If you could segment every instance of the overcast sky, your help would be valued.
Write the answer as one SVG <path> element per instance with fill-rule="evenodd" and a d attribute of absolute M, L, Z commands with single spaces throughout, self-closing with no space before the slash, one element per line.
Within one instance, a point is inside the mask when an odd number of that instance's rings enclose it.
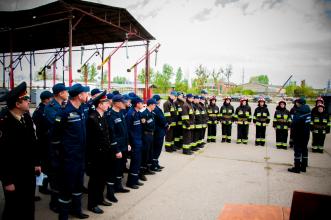
<path fill-rule="evenodd" d="M 233 67 L 233 74 L 231 81 L 241 84 L 243 69 L 246 83 L 252 75 L 267 74 L 273 84 L 283 84 L 290 75 L 294 73 L 294 80 L 299 81 L 305 79 L 308 84 L 320 88 L 325 87 L 328 79 L 331 79 L 331 0 L 325 0 L 176 0 L 93 0 L 99 3 L 126 8 L 157 40 L 151 43 L 152 45 L 158 42 L 162 45 L 158 54 L 156 69 L 161 69 L 165 62 L 177 68 L 181 66 L 186 77 L 193 77 L 195 68 L 200 64 L 205 65 L 210 69 L 224 67 L 230 63 Z M 125 70 L 143 53 L 144 49 L 129 49 L 129 59 L 125 59 L 125 50 L 121 50 L 114 58 L 112 68 L 115 76 L 122 74 L 129 76 Z M 49 0 L 20 0 L 14 1 L 10 4 L 8 0 L 0 0 L 0 6 L 2 10 L 16 10 L 30 8 L 52 1 Z M 75 70 L 79 65 L 80 54 L 76 54 L 74 62 Z M 154 57 L 152 57 L 152 67 L 154 68 Z M 39 57 L 40 61 L 49 58 Z"/>

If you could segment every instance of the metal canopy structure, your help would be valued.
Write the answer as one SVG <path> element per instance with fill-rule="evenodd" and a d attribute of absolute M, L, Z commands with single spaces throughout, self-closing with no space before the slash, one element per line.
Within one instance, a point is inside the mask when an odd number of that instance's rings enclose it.
<path fill-rule="evenodd" d="M 142 41 L 146 42 L 146 53 L 148 55 L 149 41 L 156 39 L 125 9 L 96 3 L 77 0 L 58 0 L 51 3 L 31 9 L 18 11 L 0 11 L 0 53 L 3 53 L 3 63 L 4 69 L 3 74 L 3 84 L 5 88 L 5 54 L 10 54 L 10 88 L 14 88 L 14 83 L 13 52 L 20 52 L 21 56 L 25 56 L 26 52 L 30 52 L 30 88 L 32 88 L 31 78 L 32 74 L 32 54 L 38 50 L 61 48 L 64 64 L 64 54 L 68 52 L 69 59 L 68 63 L 69 71 L 69 86 L 72 82 L 72 47 L 97 44 L 102 44 L 102 60 L 104 53 L 104 43 L 112 43 L 125 41 Z M 146 57 L 146 77 L 149 78 L 149 56 Z M 101 72 L 103 75 L 103 66 Z"/>
<path fill-rule="evenodd" d="M 18 11 L 5 11 L 0 12 L 0 53 L 32 51 L 47 49 L 69 47 L 69 31 L 70 21 L 72 24 L 72 46 L 78 46 L 105 43 L 121 42 L 125 39 L 127 34 L 130 34 L 129 41 L 148 40 L 153 40 L 155 39 L 126 9 L 84 1 L 74 0 L 59 0 L 33 9 Z"/>

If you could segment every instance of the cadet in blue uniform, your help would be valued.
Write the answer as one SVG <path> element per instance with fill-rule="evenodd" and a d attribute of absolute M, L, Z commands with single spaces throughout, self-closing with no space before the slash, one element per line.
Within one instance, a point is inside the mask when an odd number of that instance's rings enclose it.
<path fill-rule="evenodd" d="M 82 214 L 81 200 L 83 185 L 83 180 L 85 168 L 86 140 L 86 122 L 85 115 L 83 111 L 82 104 L 87 102 L 89 88 L 85 87 L 80 84 L 74 84 L 69 90 L 70 98 L 66 106 L 56 117 L 51 140 L 53 144 L 57 144 L 56 148 L 57 154 L 57 159 L 59 163 L 59 175 L 61 180 L 60 185 L 60 194 L 59 203 L 60 207 L 59 212 L 59 220 L 68 220 L 69 208 L 72 200 L 71 214 L 81 219 L 89 217 L 83 213 Z"/>
<path fill-rule="evenodd" d="M 58 161 L 55 156 L 55 152 L 53 147 L 57 144 L 53 145 L 50 141 L 50 138 L 52 135 L 53 126 L 55 122 L 55 117 L 65 106 L 69 95 L 68 92 L 69 87 L 67 87 L 62 83 L 58 83 L 53 86 L 52 90 L 54 96 L 52 100 L 49 104 L 45 106 L 44 113 L 46 120 L 48 124 L 49 144 L 49 153 L 48 157 L 50 161 L 50 165 L 49 169 L 48 174 L 49 183 L 51 188 L 51 196 L 49 206 L 52 211 L 58 212 L 58 196 L 59 190 L 58 183 L 59 177 L 57 177 L 58 171 L 59 166 Z"/>
<path fill-rule="evenodd" d="M 308 150 L 307 146 L 309 141 L 310 133 L 311 112 L 309 107 L 306 103 L 305 98 L 300 98 L 295 101 L 295 104 L 297 107 L 293 112 L 291 116 L 292 118 L 292 126 L 294 133 L 294 167 L 288 169 L 289 172 L 299 173 L 302 172 L 306 172 L 306 168 L 308 165 Z"/>
<path fill-rule="evenodd" d="M 145 110 L 142 112 L 143 130 L 143 143 L 142 156 L 142 160 L 140 172 L 140 179 L 144 181 L 146 181 L 147 180 L 145 176 L 146 175 L 152 175 L 156 173 L 150 170 L 152 158 L 153 142 L 155 127 L 155 125 L 154 114 L 152 113 L 156 106 L 157 102 L 153 99 L 149 99 L 147 102 L 147 106 Z"/>
<path fill-rule="evenodd" d="M 86 126 L 87 144 L 87 163 L 89 168 L 88 171 L 90 177 L 88 185 L 88 209 L 93 212 L 97 214 L 102 214 L 103 210 L 97 205 L 111 206 L 111 203 L 105 201 L 103 194 L 107 175 L 107 171 L 111 166 L 109 160 L 111 153 L 110 154 L 111 149 L 109 129 L 104 115 L 109 107 L 109 102 L 106 96 L 106 91 L 98 94 L 93 100 L 93 105 L 95 106 L 95 110 L 91 110 L 88 117 Z"/>
<path fill-rule="evenodd" d="M 127 186 L 134 189 L 137 189 L 144 184 L 138 181 L 139 176 L 139 171 L 141 164 L 141 156 L 143 144 L 142 137 L 143 131 L 141 117 L 141 113 L 140 111 L 143 107 L 143 100 L 138 97 L 132 99 L 132 108 L 128 112 L 126 116 L 126 120 L 128 131 L 129 143 L 132 148 L 131 157 L 130 168 L 128 177 L 127 182 Z"/>
<path fill-rule="evenodd" d="M 26 83 L 23 82 L 8 93 L 6 99 L 8 108 L 3 110 L 0 115 L 0 179 L 2 184 L 5 200 L 5 204 L 3 216 L 2 220 L 16 220 L 20 219 L 29 220 L 34 220 L 34 214 L 35 208 L 34 203 L 36 174 L 40 173 L 41 169 L 36 146 L 36 138 L 32 120 L 29 114 L 29 108 L 30 100 L 26 90 Z"/>
<path fill-rule="evenodd" d="M 115 95 L 112 100 L 113 106 L 107 113 L 106 118 L 108 124 L 111 141 L 111 152 L 110 161 L 111 159 L 110 175 L 107 181 L 107 199 L 113 202 L 117 202 L 117 198 L 114 196 L 114 192 L 126 193 L 130 191 L 124 188 L 122 184 L 122 178 L 124 169 L 124 165 L 123 165 L 126 160 L 128 152 L 131 148 L 128 143 L 128 134 L 126 122 L 122 110 L 125 109 L 123 95 Z"/>
<path fill-rule="evenodd" d="M 153 144 L 152 157 L 152 161 L 151 170 L 154 171 L 161 171 L 164 167 L 159 165 L 159 159 L 164 141 L 164 138 L 166 134 L 166 130 L 167 130 L 169 126 L 161 108 L 159 107 L 161 98 L 159 95 L 154 95 L 152 98 L 158 103 L 153 111 L 155 123 L 155 128 Z"/>
<path fill-rule="evenodd" d="M 38 149 L 39 155 L 40 153 L 41 165 L 44 173 L 48 176 L 49 167 L 49 163 L 50 161 L 48 155 L 48 150 L 49 144 L 48 137 L 49 139 L 48 128 L 48 124 L 45 117 L 44 110 L 46 105 L 52 100 L 53 94 L 49 91 L 43 91 L 40 95 L 41 102 L 40 102 L 38 106 L 35 110 L 32 116 L 32 118 L 36 128 L 37 143 Z M 39 186 L 39 192 L 45 194 L 49 194 L 50 192 L 48 189 L 48 178 L 44 178 L 42 184 L 42 186 Z"/>

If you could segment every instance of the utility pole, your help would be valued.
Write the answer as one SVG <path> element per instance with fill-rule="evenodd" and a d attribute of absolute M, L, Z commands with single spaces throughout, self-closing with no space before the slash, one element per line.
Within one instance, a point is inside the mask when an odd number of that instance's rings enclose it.
<path fill-rule="evenodd" d="M 244 69 L 243 67 L 242 74 L 242 84 L 244 84 L 244 80 L 245 74 Z"/>

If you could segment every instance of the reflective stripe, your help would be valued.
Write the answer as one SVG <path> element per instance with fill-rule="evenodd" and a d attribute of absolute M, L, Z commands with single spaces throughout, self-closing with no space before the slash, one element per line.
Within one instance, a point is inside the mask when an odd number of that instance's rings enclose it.
<path fill-rule="evenodd" d="M 63 200 L 59 198 L 58 201 L 58 202 L 66 204 L 68 204 L 72 201 L 70 200 Z"/>
<path fill-rule="evenodd" d="M 181 119 L 182 117 L 182 120 L 189 120 L 189 115 L 182 115 Z"/>
<path fill-rule="evenodd" d="M 190 145 L 184 144 L 182 148 L 185 149 L 190 149 Z"/>
<path fill-rule="evenodd" d="M 67 122 L 72 122 L 81 121 L 80 117 L 79 119 L 68 120 Z"/>
<path fill-rule="evenodd" d="M 165 111 L 164 116 L 167 117 L 171 116 L 171 113 L 170 112 L 166 112 Z"/>
<path fill-rule="evenodd" d="M 107 182 L 105 183 L 108 185 L 113 186 L 114 184 L 115 183 Z"/>
<path fill-rule="evenodd" d="M 241 143 L 242 142 L 240 138 L 239 140 L 238 138 L 237 143 Z"/>
<path fill-rule="evenodd" d="M 82 193 L 72 193 L 73 196 L 78 196 L 82 195 Z"/>
<path fill-rule="evenodd" d="M 247 143 L 249 141 L 247 139 L 243 139 L 242 141 L 243 143 Z"/>

